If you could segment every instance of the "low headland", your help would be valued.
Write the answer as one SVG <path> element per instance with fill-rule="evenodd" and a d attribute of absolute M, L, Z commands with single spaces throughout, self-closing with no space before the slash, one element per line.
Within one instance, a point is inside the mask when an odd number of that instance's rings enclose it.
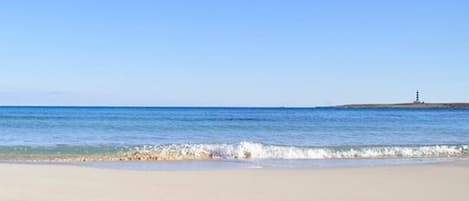
<path fill-rule="evenodd" d="M 342 108 L 431 108 L 452 109 L 469 109 L 469 103 L 398 103 L 394 104 L 355 104 L 339 105 L 335 107 Z"/>

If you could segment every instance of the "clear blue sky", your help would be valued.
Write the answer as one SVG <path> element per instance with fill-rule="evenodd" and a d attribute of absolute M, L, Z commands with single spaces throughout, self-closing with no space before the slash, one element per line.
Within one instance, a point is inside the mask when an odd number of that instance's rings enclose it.
<path fill-rule="evenodd" d="M 81 1 L 1 1 L 0 9 L 0 105 L 144 105 L 307 106 L 378 102 L 411 102 L 416 89 L 421 89 L 423 98 L 428 102 L 469 101 L 469 4 L 464 1 L 218 1 Z"/>

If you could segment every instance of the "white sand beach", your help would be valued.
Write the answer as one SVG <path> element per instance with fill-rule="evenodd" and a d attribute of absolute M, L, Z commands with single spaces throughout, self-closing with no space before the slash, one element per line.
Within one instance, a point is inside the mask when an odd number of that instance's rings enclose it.
<path fill-rule="evenodd" d="M 172 201 L 190 200 L 201 201 L 284 201 L 316 200 L 329 201 L 372 201 L 389 200 L 414 201 L 423 200 L 427 201 L 456 200 L 466 200 L 469 196 L 468 184 L 469 178 L 469 167 L 465 164 L 444 164 L 404 166 L 316 169 L 247 169 L 188 171 L 143 171 L 100 169 L 86 167 L 51 165 L 7 164 L 0 164 L 0 200 L 11 201 L 84 201 L 145 201 L 149 200 Z"/>

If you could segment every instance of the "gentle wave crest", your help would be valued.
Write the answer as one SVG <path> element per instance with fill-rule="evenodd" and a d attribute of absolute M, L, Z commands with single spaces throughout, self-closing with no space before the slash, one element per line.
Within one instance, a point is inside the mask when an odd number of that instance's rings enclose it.
<path fill-rule="evenodd" d="M 242 142 L 237 144 L 172 144 L 166 145 L 137 147 L 132 151 L 125 153 L 129 160 L 198 160 L 221 159 L 348 159 L 371 158 L 407 158 L 430 157 L 464 157 L 469 155 L 469 145 L 429 145 L 407 146 L 352 146 L 330 147 L 311 147 L 289 146 L 273 145 L 249 142 Z"/>
<path fill-rule="evenodd" d="M 242 142 L 233 144 L 172 144 L 152 146 L 122 147 L 80 147 L 70 146 L 48 147 L 0 147 L 0 160 L 22 160 L 45 161 L 131 161 L 178 160 L 245 160 L 252 159 L 256 160 L 271 159 L 277 160 L 286 159 L 369 159 L 392 158 L 443 158 L 469 157 L 469 144 L 441 145 L 392 145 L 317 147 L 276 145 L 249 142 Z"/>

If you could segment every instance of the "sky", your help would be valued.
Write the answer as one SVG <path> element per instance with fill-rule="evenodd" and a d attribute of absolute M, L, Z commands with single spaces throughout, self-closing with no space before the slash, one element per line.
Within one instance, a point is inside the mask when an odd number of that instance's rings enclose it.
<path fill-rule="evenodd" d="M 413 101 L 417 88 L 421 91 L 421 98 L 427 102 L 469 102 L 469 1 L 294 1 L 250 1 L 138 1 L 11 1 L 0 1 L 0 105 L 56 105 L 93 106 L 117 105 L 138 106 L 284 106 L 301 107 L 358 103 L 388 103 Z"/>

